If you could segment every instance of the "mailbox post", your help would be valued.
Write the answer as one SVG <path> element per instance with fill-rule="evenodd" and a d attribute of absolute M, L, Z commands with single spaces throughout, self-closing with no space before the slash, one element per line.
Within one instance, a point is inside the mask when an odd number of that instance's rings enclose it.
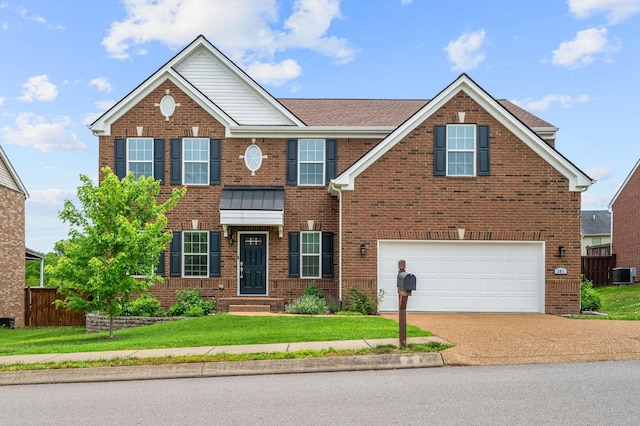
<path fill-rule="evenodd" d="M 397 285 L 399 297 L 399 346 L 402 348 L 406 347 L 406 309 L 408 298 L 416 288 L 416 279 L 415 275 L 405 272 L 406 264 L 405 260 L 398 260 L 398 268 L 399 272 L 397 278 Z"/>

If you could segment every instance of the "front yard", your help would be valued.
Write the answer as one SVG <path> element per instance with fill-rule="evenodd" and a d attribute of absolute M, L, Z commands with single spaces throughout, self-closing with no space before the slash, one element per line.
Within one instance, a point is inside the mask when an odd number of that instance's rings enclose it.
<path fill-rule="evenodd" d="M 640 284 L 635 285 L 613 286 L 594 288 L 595 292 L 600 295 L 602 303 L 600 312 L 609 314 L 605 317 L 596 317 L 602 319 L 625 320 L 640 320 Z"/>

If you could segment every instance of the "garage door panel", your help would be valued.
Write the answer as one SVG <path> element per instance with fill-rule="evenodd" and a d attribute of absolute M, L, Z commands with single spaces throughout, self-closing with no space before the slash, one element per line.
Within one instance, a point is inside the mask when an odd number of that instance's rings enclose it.
<path fill-rule="evenodd" d="M 385 296 L 379 307 L 380 311 L 398 311 L 396 280 L 398 259 L 404 259 L 407 264 L 407 270 L 417 276 L 417 289 L 409 299 L 407 307 L 408 311 L 495 312 L 544 312 L 544 278 L 543 243 L 487 242 L 435 242 L 413 241 L 379 241 L 379 270 L 378 275 L 379 287 L 385 291 Z"/>

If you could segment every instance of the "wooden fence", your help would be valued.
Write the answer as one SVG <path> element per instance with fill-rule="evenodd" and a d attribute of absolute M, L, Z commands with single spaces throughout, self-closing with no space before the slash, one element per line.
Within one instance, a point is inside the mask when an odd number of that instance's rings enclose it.
<path fill-rule="evenodd" d="M 85 313 L 81 312 L 69 311 L 64 308 L 56 308 L 53 302 L 61 297 L 54 288 L 27 287 L 25 290 L 25 326 L 39 327 L 50 326 L 85 326 Z"/>
<path fill-rule="evenodd" d="M 613 269 L 616 265 L 616 257 L 615 254 L 610 256 L 583 256 L 581 259 L 581 272 L 587 280 L 592 280 L 594 287 L 598 287 L 609 286 L 613 284 Z"/>

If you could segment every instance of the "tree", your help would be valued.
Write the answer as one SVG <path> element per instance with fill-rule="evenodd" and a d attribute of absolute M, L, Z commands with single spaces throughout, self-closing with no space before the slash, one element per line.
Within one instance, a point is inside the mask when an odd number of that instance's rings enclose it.
<path fill-rule="evenodd" d="M 136 180 L 131 172 L 121 180 L 106 166 L 102 171 L 104 178 L 99 186 L 95 186 L 89 177 L 80 175 L 81 185 L 78 189 L 78 198 L 82 207 L 77 207 L 67 199 L 59 215 L 60 219 L 70 224 L 69 238 L 56 243 L 56 250 L 60 255 L 57 265 L 46 267 L 52 278 L 59 280 L 58 292 L 66 299 L 57 301 L 56 305 L 72 310 L 103 311 L 110 317 L 109 337 L 113 339 L 113 316 L 118 315 L 121 306 L 128 301 L 131 294 L 142 292 L 163 279 L 156 272 L 160 253 L 171 240 L 172 234 L 166 230 L 167 222 L 165 213 L 172 209 L 186 192 L 186 188 L 174 189 L 164 203 L 158 205 L 156 198 L 160 192 L 160 183 L 149 177 Z"/>
<path fill-rule="evenodd" d="M 26 269 L 25 267 L 26 282 L 27 286 L 40 286 L 40 260 L 26 260 Z M 44 270 L 43 281 L 44 287 L 57 287 L 59 283 L 57 280 L 51 278 L 50 274 L 47 269 Z M 59 257 L 57 253 L 54 252 L 50 252 L 45 255 L 44 262 L 45 268 L 49 265 L 56 265 Z"/>

